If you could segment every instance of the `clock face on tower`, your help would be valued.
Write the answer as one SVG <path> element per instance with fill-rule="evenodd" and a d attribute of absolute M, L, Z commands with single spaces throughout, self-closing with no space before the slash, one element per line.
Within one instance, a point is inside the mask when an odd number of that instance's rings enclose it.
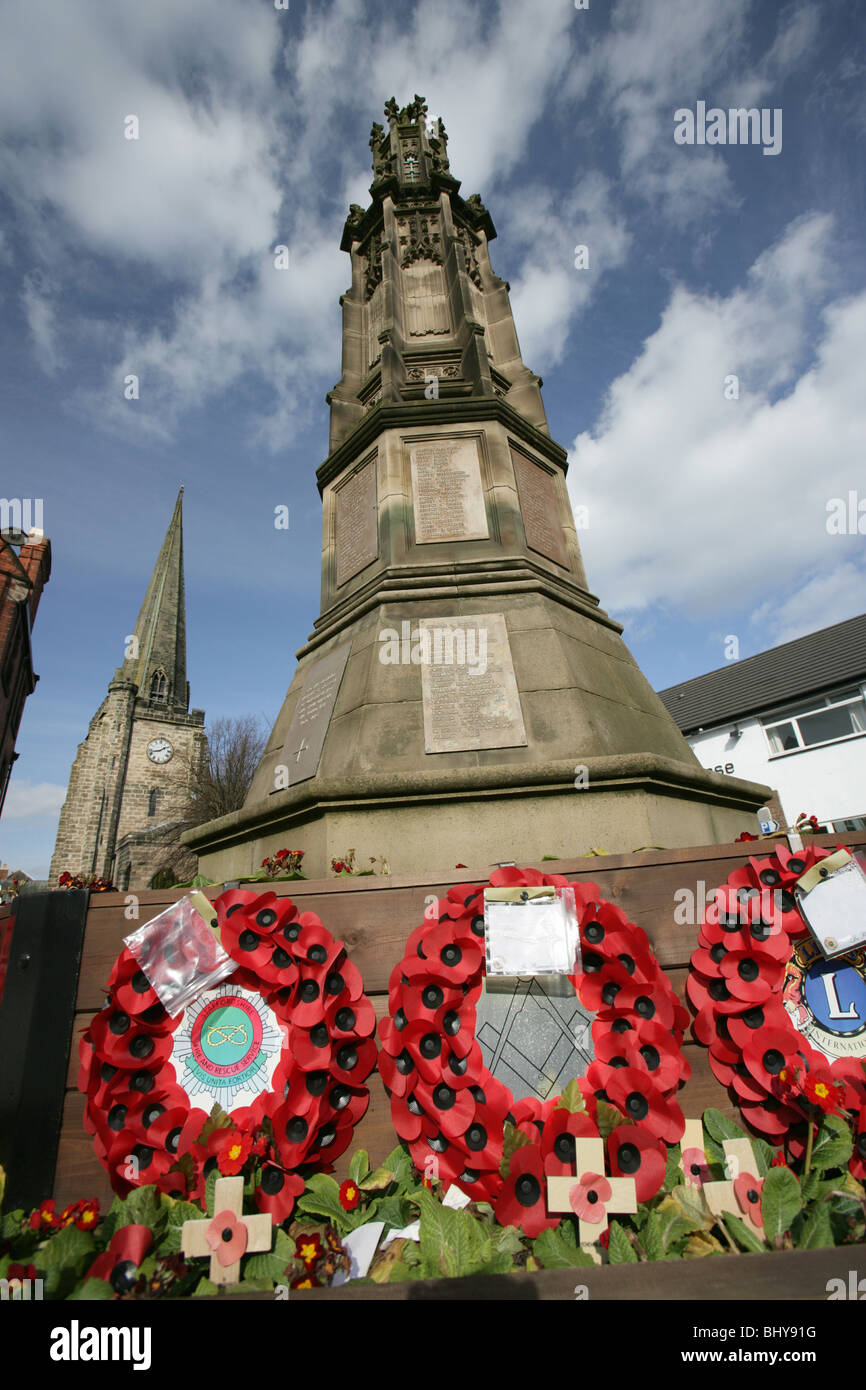
<path fill-rule="evenodd" d="M 173 754 L 173 747 L 166 738 L 162 737 L 151 740 L 147 747 L 147 755 L 152 762 L 156 764 L 165 764 L 170 760 Z"/>

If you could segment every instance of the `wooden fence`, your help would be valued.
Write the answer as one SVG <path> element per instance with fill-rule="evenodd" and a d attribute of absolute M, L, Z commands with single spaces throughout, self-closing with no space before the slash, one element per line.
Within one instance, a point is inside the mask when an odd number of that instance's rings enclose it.
<path fill-rule="evenodd" d="M 532 866 L 577 881 L 591 881 L 646 932 L 679 998 L 685 1001 L 685 985 L 698 927 L 675 923 L 676 891 L 686 889 L 698 895 L 719 885 L 754 852 L 768 853 L 768 844 L 734 844 L 540 863 Z M 66 1018 L 65 1086 L 46 1100 L 40 1076 L 24 1077 L 21 1095 L 31 1086 L 49 1109 L 55 1105 L 60 1133 L 42 1138 L 55 1172 L 53 1184 L 35 1193 L 27 1176 L 19 1173 L 15 1186 L 37 1201 L 51 1193 L 60 1206 L 78 1198 L 97 1197 L 105 1205 L 111 1197 L 107 1176 L 95 1156 L 92 1140 L 83 1127 L 84 1098 L 76 1090 L 79 1037 L 105 1001 L 105 983 L 125 937 L 136 925 L 124 916 L 124 895 L 104 893 L 90 898 L 74 997 L 74 1016 Z M 278 896 L 291 896 L 303 910 L 314 910 L 335 937 L 343 939 L 380 1017 L 387 1012 L 387 980 L 411 930 L 421 923 L 429 897 L 442 897 L 454 882 L 486 883 L 491 869 L 475 865 L 450 877 L 404 875 L 274 883 Z M 377 1073 L 370 1077 L 371 1104 L 356 1132 L 350 1149 L 337 1166 L 338 1175 L 344 1177 L 352 1149 L 366 1147 L 375 1164 L 396 1144 L 388 1100 Z M 685 1050 L 693 1075 L 677 1096 L 686 1115 L 700 1115 L 710 1104 L 735 1115 L 734 1103 L 709 1070 L 706 1049 L 686 1037 Z M 0 1047 L 26 973 L 17 968 L 19 946 L 16 921 L 5 993 L 0 1010 Z M 146 922 L 178 897 L 176 890 L 139 893 L 139 923 Z M 815 837 L 817 845 L 866 845 L 866 834 Z M 45 993 L 31 1008 L 45 1014 L 61 1004 Z M 10 1117 L 8 1103 L 0 1120 L 0 1161 L 5 1163 L 3 1134 Z M 70 895 L 52 894 L 35 901 L 44 902 Z M 216 886 L 205 891 L 213 899 L 223 890 Z M 33 1067 L 33 1049 L 24 1067 Z"/>

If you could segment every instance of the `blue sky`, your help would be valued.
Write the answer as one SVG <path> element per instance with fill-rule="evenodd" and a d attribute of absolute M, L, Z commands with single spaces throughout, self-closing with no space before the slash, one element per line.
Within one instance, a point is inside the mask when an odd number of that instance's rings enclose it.
<path fill-rule="evenodd" d="M 724 637 L 736 634 L 743 657 L 863 610 L 864 537 L 827 534 L 827 502 L 864 486 L 866 318 L 863 147 L 866 131 L 864 12 L 859 0 L 782 4 L 766 0 L 636 0 L 503 0 L 499 3 L 374 4 L 356 0 L 292 0 L 284 11 L 263 0 L 78 1 L 73 7 L 31 0 L 0 16 L 0 434 L 3 495 L 41 498 L 54 564 L 33 631 L 38 688 L 27 703 L 0 833 L 0 859 L 35 876 L 46 875 L 71 762 L 122 654 L 182 481 L 191 700 L 211 717 L 251 713 L 274 719 L 319 606 L 320 509 L 314 471 L 328 453 L 326 391 L 340 378 L 340 297 L 350 271 L 338 242 L 349 202 L 367 203 L 370 125 L 392 93 L 402 105 L 419 91 L 447 126 L 452 172 L 489 207 L 499 234 L 491 249 L 494 270 L 509 281 L 524 360 L 542 376 L 551 433 L 571 451 L 570 496 L 589 511 L 581 540 L 591 589 L 624 625 L 627 643 L 656 689 L 724 664 Z M 698 104 L 781 109 L 782 151 L 768 157 L 759 145 L 677 145 L 673 112 Z M 274 245 L 290 246 L 290 270 L 273 270 Z M 274 507 L 290 506 L 289 531 L 273 528 Z M 127 374 L 140 376 L 140 399 L 123 399 Z M 139 140 L 123 138 L 127 115 L 139 117 Z M 575 245 L 589 247 L 589 268 L 574 268 Z"/>

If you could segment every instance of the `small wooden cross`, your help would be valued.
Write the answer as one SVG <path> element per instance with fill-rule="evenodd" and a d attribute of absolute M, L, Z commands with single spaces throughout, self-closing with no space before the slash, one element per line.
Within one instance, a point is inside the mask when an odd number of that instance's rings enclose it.
<path fill-rule="evenodd" d="M 744 1212 L 736 1197 L 734 1183 L 736 1177 L 752 1175 L 760 1186 L 759 1166 L 750 1141 L 743 1139 L 725 1140 L 722 1145 L 726 1158 L 726 1172 L 732 1172 L 733 1176 L 722 1181 L 716 1181 L 703 1184 L 702 1190 L 710 1212 L 718 1218 L 729 1212 L 746 1221 L 755 1230 L 763 1236 L 763 1225 L 760 1214 L 760 1203 L 755 1203 L 755 1211 L 749 1210 Z"/>
<path fill-rule="evenodd" d="M 195 1258 L 210 1256 L 209 1279 L 218 1285 L 238 1283 L 240 1271 L 240 1259 L 243 1254 L 270 1250 L 272 1235 L 272 1216 L 266 1212 L 251 1216 L 242 1216 L 244 1180 L 239 1176 L 220 1178 L 216 1181 L 214 1192 L 214 1216 L 201 1220 L 188 1220 L 183 1223 L 181 1237 L 181 1250 L 185 1255 Z M 228 1263 L 224 1263 L 226 1247 L 235 1244 Z"/>
<path fill-rule="evenodd" d="M 697 1174 L 693 1173 L 690 1166 L 685 1163 L 685 1154 L 690 1151 L 699 1155 L 698 1161 L 700 1168 L 706 1171 L 709 1166 L 705 1151 L 702 1120 L 698 1119 L 686 1119 L 684 1132 L 680 1144 L 681 1151 L 680 1168 L 683 1173 L 686 1185 L 700 1188 L 704 1187 L 704 1177 L 702 1173 Z"/>
<path fill-rule="evenodd" d="M 581 1178 L 589 1174 L 605 1177 L 605 1163 L 604 1142 L 599 1138 L 575 1138 L 576 1173 L 572 1176 L 551 1176 L 547 1178 L 547 1205 L 550 1212 L 573 1212 L 570 1200 L 570 1192 Z M 636 1186 L 633 1178 L 623 1177 L 606 1177 L 611 1189 L 611 1197 L 605 1205 L 605 1219 L 597 1225 L 578 1218 L 580 1244 L 592 1245 L 608 1228 L 607 1216 L 616 1213 L 635 1213 L 637 1209 Z"/>

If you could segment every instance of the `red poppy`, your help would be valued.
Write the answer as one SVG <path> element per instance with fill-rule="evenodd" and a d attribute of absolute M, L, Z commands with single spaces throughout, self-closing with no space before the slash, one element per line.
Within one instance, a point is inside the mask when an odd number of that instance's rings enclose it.
<path fill-rule="evenodd" d="M 205 1234 L 205 1240 L 221 1266 L 226 1267 L 238 1261 L 246 1251 L 249 1234 L 247 1226 L 231 1210 L 227 1209 L 215 1214 Z"/>
<path fill-rule="evenodd" d="M 308 1270 L 325 1253 L 319 1233 L 308 1233 L 297 1236 L 295 1246 L 295 1257 L 303 1261 Z"/>
<path fill-rule="evenodd" d="M 684 1131 L 684 1121 L 681 1110 L 675 1102 L 666 1100 L 653 1084 L 648 1075 L 632 1067 L 613 1070 L 605 1088 L 610 1102 L 637 1125 L 641 1125 L 651 1134 L 670 1143 L 677 1143 Z"/>
<path fill-rule="evenodd" d="M 519 1226 L 528 1237 L 533 1238 L 540 1234 L 542 1230 L 555 1227 L 560 1221 L 559 1215 L 549 1216 L 546 1207 L 546 1182 L 540 1151 L 533 1145 L 527 1145 L 512 1154 L 509 1166 L 510 1170 L 494 1209 L 497 1220 L 502 1224 Z"/>
<path fill-rule="evenodd" d="M 564 1106 L 555 1109 L 550 1117 L 546 1120 L 541 1138 L 541 1151 L 545 1173 L 552 1176 L 565 1176 L 574 1172 L 576 1153 L 575 1139 L 580 1138 L 599 1138 L 598 1128 L 587 1114 L 569 1112 Z"/>
<path fill-rule="evenodd" d="M 742 1213 L 755 1229 L 763 1233 L 763 1223 L 761 1213 L 761 1194 L 763 1186 L 763 1181 L 748 1173 L 739 1175 L 734 1181 L 734 1190 L 736 1199 Z"/>
<path fill-rule="evenodd" d="M 287 858 L 290 852 L 284 848 L 277 851 L 273 858 L 278 862 L 281 862 Z"/>
<path fill-rule="evenodd" d="M 784 969 L 783 963 L 758 950 L 744 951 L 731 950 L 723 958 L 720 965 L 720 973 L 725 980 L 730 994 L 749 1003 L 761 1003 L 776 993 L 782 984 Z"/>
<path fill-rule="evenodd" d="M 341 1206 L 347 1211 L 354 1211 L 359 1204 L 360 1198 L 360 1191 L 356 1184 L 352 1180 L 348 1179 L 341 1184 L 339 1191 L 339 1198 Z"/>
<path fill-rule="evenodd" d="M 696 1147 L 683 1149 L 681 1158 L 682 1168 L 685 1177 L 686 1185 L 700 1188 L 704 1183 L 709 1181 L 711 1175 L 704 1151 Z"/>
<path fill-rule="evenodd" d="M 148 1227 L 140 1224 L 122 1226 L 112 1237 L 108 1250 L 97 1257 L 87 1272 L 88 1278 L 98 1278 L 110 1283 L 118 1293 L 130 1282 L 122 1277 L 126 1274 L 131 1274 L 141 1263 L 153 1242 L 153 1235 Z"/>
<path fill-rule="evenodd" d="M 269 1213 L 277 1225 L 285 1222 L 291 1215 L 297 1198 L 304 1191 L 305 1185 L 304 1179 L 299 1174 L 289 1172 L 274 1163 L 268 1163 L 262 1168 L 261 1180 L 255 1190 L 254 1197 L 258 1210 Z"/>
<path fill-rule="evenodd" d="M 595 1225 L 601 1224 L 607 1220 L 606 1205 L 612 1195 L 612 1190 L 608 1181 L 603 1175 L 592 1173 L 585 1173 L 569 1191 L 569 1200 L 572 1210 L 582 1221 Z"/>
<path fill-rule="evenodd" d="M 798 1046 L 807 1046 L 798 1034 L 775 1028 L 763 1028 L 744 1042 L 742 1053 L 743 1062 L 753 1077 L 762 1084 L 767 1094 L 776 1095 L 785 1087 L 789 1074 L 802 1065 Z M 782 1071 L 786 1073 L 785 1077 L 779 1076 Z"/>
<path fill-rule="evenodd" d="M 663 1140 L 658 1139 L 640 1125 L 619 1125 L 611 1133 L 607 1142 L 610 1170 L 613 1175 L 633 1178 L 638 1202 L 647 1201 L 659 1191 L 663 1183 L 666 1167 L 667 1147 Z"/>

